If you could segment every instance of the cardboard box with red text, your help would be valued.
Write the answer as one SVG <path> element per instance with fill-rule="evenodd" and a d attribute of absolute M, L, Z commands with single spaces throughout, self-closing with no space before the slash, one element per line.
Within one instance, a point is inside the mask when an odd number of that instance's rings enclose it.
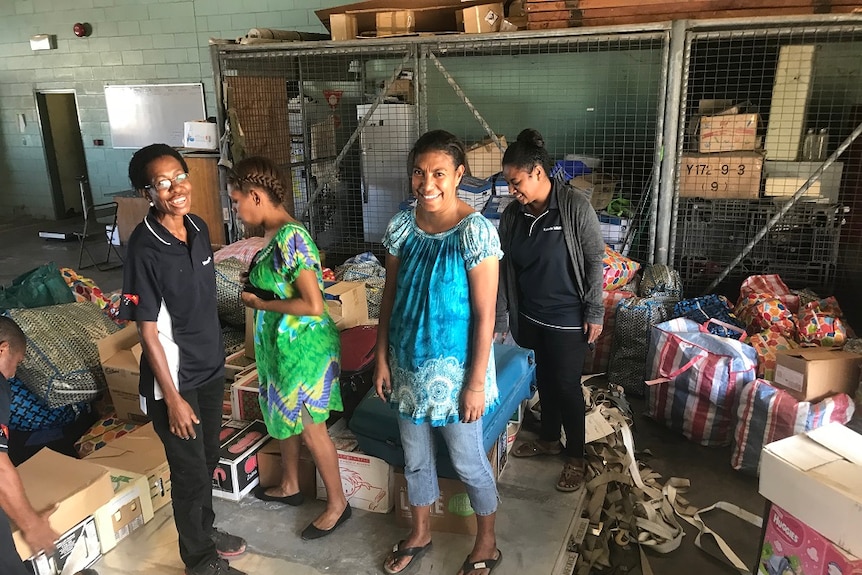
<path fill-rule="evenodd" d="M 256 453 L 270 438 L 267 432 L 265 424 L 261 421 L 254 421 L 249 424 L 241 423 L 242 427 L 237 429 L 238 422 L 229 421 L 222 425 L 222 432 L 228 430 L 228 434 L 223 433 L 222 437 L 228 437 L 221 443 L 219 462 L 213 474 L 212 483 L 214 496 L 235 501 L 240 500 L 254 488 L 259 482 L 258 468 Z"/>
<path fill-rule="evenodd" d="M 392 466 L 383 460 L 360 452 L 352 452 L 337 450 L 342 487 L 346 498 L 351 507 L 379 513 L 387 513 L 393 508 L 395 501 L 393 489 L 394 483 L 394 475 Z M 325 500 L 327 496 L 325 487 L 318 472 L 317 477 L 317 498 Z"/>
<path fill-rule="evenodd" d="M 757 136 L 758 114 L 724 114 L 713 116 L 701 116 L 700 123 L 699 152 L 704 153 L 755 150 L 757 146 Z"/>

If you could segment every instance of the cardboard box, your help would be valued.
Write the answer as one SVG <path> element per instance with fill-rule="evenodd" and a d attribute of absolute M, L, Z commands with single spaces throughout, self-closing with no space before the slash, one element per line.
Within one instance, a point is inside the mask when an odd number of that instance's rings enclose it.
<path fill-rule="evenodd" d="M 111 398 L 113 404 L 119 418 L 136 423 L 145 423 L 149 421 L 149 417 L 141 410 L 141 399 L 139 394 L 140 364 L 142 351 L 136 326 L 133 322 L 123 329 L 99 340 L 97 344 L 100 360 Z"/>
<path fill-rule="evenodd" d="M 599 173 L 592 173 L 578 176 L 569 181 L 569 185 L 587 195 L 593 208 L 597 210 L 602 210 L 606 208 L 613 198 L 618 181 L 610 176 Z"/>
<path fill-rule="evenodd" d="M 812 431 L 768 444 L 762 452 L 759 485 L 759 493 L 826 538 L 857 557 L 862 556 L 862 532 L 859 528 L 862 523 L 862 436 L 838 423 L 833 423 Z"/>
<path fill-rule="evenodd" d="M 245 332 L 244 351 L 247 357 L 253 360 L 255 357 L 254 334 L 255 334 L 255 310 L 251 308 L 246 308 L 245 315 Z"/>
<path fill-rule="evenodd" d="M 157 511 L 171 500 L 171 488 L 170 471 L 167 461 L 163 444 L 150 423 L 130 433 L 116 439 L 107 445 L 87 456 L 85 460 L 114 469 L 134 472 L 146 476 L 153 510 Z"/>
<path fill-rule="evenodd" d="M 761 178 L 763 167 L 763 156 L 755 151 L 718 154 L 685 154 L 681 157 L 679 173 L 679 197 L 698 197 L 710 199 L 755 199 L 759 197 Z"/>
<path fill-rule="evenodd" d="M 234 501 L 240 500 L 254 488 L 259 482 L 259 478 L 256 453 L 270 438 L 267 432 L 265 424 L 261 421 L 255 421 L 238 430 L 238 432 L 228 434 L 228 439 L 221 444 L 219 462 L 213 474 L 213 496 Z M 237 429 L 234 422 L 228 422 L 222 426 L 230 431 Z"/>
<path fill-rule="evenodd" d="M 758 114 L 724 114 L 713 116 L 704 116 L 700 118 L 699 153 L 708 153 L 747 150 L 755 150 L 757 146 L 757 136 Z"/>
<path fill-rule="evenodd" d="M 64 575 L 77 573 L 91 566 L 101 557 L 100 544 L 95 523 L 93 517 L 89 517 L 63 534 L 56 542 L 57 552 L 50 556 L 42 553 L 25 561 L 25 567 L 35 575 Z"/>
<path fill-rule="evenodd" d="M 259 478 L 259 485 L 266 487 L 278 485 L 282 478 L 282 462 L 279 440 L 272 439 L 263 445 L 257 454 Z M 300 492 L 308 498 L 316 498 L 317 494 L 316 473 L 316 467 L 310 452 L 304 444 L 300 449 L 299 469 L 298 471 Z"/>
<path fill-rule="evenodd" d="M 440 497 L 431 507 L 431 531 L 437 531 L 475 535 L 477 530 L 475 511 L 471 506 L 464 484 L 455 479 L 438 478 Z M 394 473 L 394 491 L 397 495 L 397 505 L 395 512 L 397 525 L 407 528 L 411 527 L 411 510 L 407 493 L 407 486 L 405 476 L 401 470 Z"/>
<path fill-rule="evenodd" d="M 415 31 L 416 19 L 413 10 L 396 10 L 394 11 L 382 11 L 376 13 L 376 27 L 377 37 L 406 34 L 410 34 Z"/>
<path fill-rule="evenodd" d="M 850 575 L 862 573 L 862 560 L 851 555 L 803 523 L 777 505 L 771 505 L 765 520 L 765 527 L 759 555 L 758 574 L 769 575 L 788 573 L 836 575 Z"/>
<path fill-rule="evenodd" d="M 770 160 L 765 160 L 764 165 L 765 188 L 764 195 L 769 196 L 785 197 L 792 196 L 820 166 L 821 162 L 789 162 Z M 834 203 L 838 202 L 843 170 L 843 163 L 835 162 L 821 174 L 820 178 L 809 189 L 803 197 L 823 197 Z"/>
<path fill-rule="evenodd" d="M 184 122 L 184 126 L 183 147 L 196 149 L 217 150 L 219 141 L 217 124 L 204 121 L 192 121 L 190 122 Z"/>
<path fill-rule="evenodd" d="M 469 34 L 499 32 L 502 23 L 504 19 L 504 10 L 503 3 L 492 3 L 466 8 L 460 11 L 460 18 L 463 22 L 463 31 Z"/>
<path fill-rule="evenodd" d="M 829 348 L 813 347 L 776 351 L 776 366 L 774 378 L 774 386 L 787 390 L 796 400 L 815 402 L 838 393 L 846 393 L 852 397 L 858 387 L 862 355 L 846 351 Z"/>
<path fill-rule="evenodd" d="M 114 495 L 109 471 L 100 465 L 62 455 L 47 448 L 43 448 L 32 457 L 20 465 L 17 469 L 28 500 L 37 512 L 42 512 L 56 506 L 56 510 L 50 516 L 50 525 L 58 533 L 65 533 L 77 525 L 99 508 L 110 501 Z M 25 540 L 20 530 L 12 523 L 13 539 L 22 561 L 35 555 Z"/>
<path fill-rule="evenodd" d="M 415 101 L 415 93 L 413 81 L 411 79 L 403 78 L 396 78 L 389 86 L 385 93 L 385 96 L 397 99 L 400 103 L 413 104 Z"/>
<path fill-rule="evenodd" d="M 259 401 L 260 393 L 257 369 L 253 369 L 247 374 L 237 379 L 231 386 L 231 412 L 233 420 L 246 421 L 253 421 L 263 418 Z"/>
<path fill-rule="evenodd" d="M 360 452 L 337 450 L 342 487 L 346 498 L 351 507 L 379 513 L 387 513 L 392 510 L 395 503 L 394 490 L 394 479 L 392 466 L 383 460 Z M 317 498 L 325 500 L 327 496 L 322 479 L 318 472 L 317 477 Z"/>
<path fill-rule="evenodd" d="M 467 149 L 466 156 L 470 171 L 470 175 L 482 179 L 486 179 L 500 172 L 502 168 L 502 160 L 504 152 L 507 146 L 506 140 L 504 136 L 499 136 L 499 140 L 503 147 L 502 150 L 489 138 L 472 145 Z"/>
<path fill-rule="evenodd" d="M 356 39 L 359 34 L 357 17 L 354 14 L 331 14 L 329 20 L 332 41 L 339 41 Z M 291 131 L 293 133 L 302 133 L 301 131 L 297 132 Z"/>
<path fill-rule="evenodd" d="M 351 282 L 341 281 L 328 286 L 324 289 L 325 300 L 330 315 L 340 330 L 368 323 L 368 310 L 365 284 L 360 282 Z"/>
<path fill-rule="evenodd" d="M 235 380 L 238 374 L 251 367 L 255 367 L 255 361 L 246 354 L 246 350 L 242 349 L 226 357 L 225 364 L 226 379 Z"/>
<path fill-rule="evenodd" d="M 102 553 L 107 553 L 131 533 L 141 527 L 153 518 L 152 501 L 150 497 L 147 476 L 127 471 L 109 469 L 115 496 L 107 503 L 95 511 L 93 515 Z"/>

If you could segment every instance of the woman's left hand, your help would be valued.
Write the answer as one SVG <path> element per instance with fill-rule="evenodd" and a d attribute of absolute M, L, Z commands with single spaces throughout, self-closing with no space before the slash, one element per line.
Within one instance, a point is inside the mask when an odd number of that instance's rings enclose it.
<path fill-rule="evenodd" d="M 587 323 L 586 328 L 587 342 L 591 344 L 595 342 L 598 338 L 602 332 L 602 325 L 596 324 Z"/>
<path fill-rule="evenodd" d="M 251 293 L 246 291 L 241 291 L 241 300 L 245 306 L 254 309 L 259 309 L 262 301 L 259 297 Z"/>
<path fill-rule="evenodd" d="M 461 421 L 464 423 L 471 423 L 481 418 L 484 412 L 485 404 L 485 397 L 484 382 L 468 383 L 462 388 L 461 403 Z"/>

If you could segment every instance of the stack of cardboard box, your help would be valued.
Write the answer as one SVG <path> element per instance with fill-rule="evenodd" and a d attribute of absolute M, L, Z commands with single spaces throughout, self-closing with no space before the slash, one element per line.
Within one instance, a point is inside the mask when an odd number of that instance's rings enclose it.
<path fill-rule="evenodd" d="M 698 197 L 710 199 L 755 199 L 759 197 L 763 167 L 763 154 L 757 151 L 759 147 L 758 130 L 758 113 L 743 113 L 739 106 L 725 107 L 726 101 L 701 101 L 699 111 L 699 126 L 697 132 L 697 153 L 686 153 L 681 158 L 679 180 L 679 196 L 684 197 Z"/>

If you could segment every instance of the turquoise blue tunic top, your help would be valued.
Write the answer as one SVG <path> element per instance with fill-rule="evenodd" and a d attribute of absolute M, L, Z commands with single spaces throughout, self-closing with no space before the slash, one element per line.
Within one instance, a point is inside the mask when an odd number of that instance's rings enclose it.
<path fill-rule="evenodd" d="M 499 237 L 493 225 L 477 212 L 471 213 L 452 229 L 436 234 L 425 233 L 416 225 L 415 210 L 399 212 L 389 223 L 383 239 L 384 247 L 399 260 L 395 298 L 389 328 L 389 358 L 392 383 L 390 402 L 397 407 L 401 416 L 416 423 L 429 422 L 433 427 L 459 421 L 460 394 L 474 352 L 472 339 L 473 321 L 467 272 L 489 257 L 502 257 Z M 485 378 L 485 413 L 498 403 L 493 353 L 487 348 L 489 360 Z"/>

